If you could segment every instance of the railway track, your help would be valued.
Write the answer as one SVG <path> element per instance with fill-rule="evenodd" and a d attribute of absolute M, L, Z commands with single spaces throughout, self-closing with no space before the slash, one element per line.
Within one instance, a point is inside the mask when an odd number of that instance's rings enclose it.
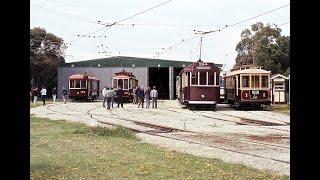
<path fill-rule="evenodd" d="M 212 116 L 202 114 L 197 112 L 198 111 L 191 110 L 189 109 L 193 114 L 200 115 L 200 116 L 215 120 L 229 122 L 234 123 L 240 125 L 264 125 L 264 128 L 276 130 L 286 132 L 290 132 L 290 131 L 282 129 L 275 128 L 273 127 L 266 127 L 269 126 L 284 126 L 282 125 L 283 124 L 273 123 L 262 121 L 251 119 L 245 118 L 238 116 L 231 115 L 224 113 L 219 112 L 215 112 L 215 113 L 220 114 L 226 116 L 238 118 L 242 120 L 241 122 L 237 121 L 235 121 L 227 119 L 220 118 L 214 117 L 210 117 Z M 180 113 L 183 111 L 180 111 L 180 112 L 176 110 L 168 109 L 169 107 L 167 108 L 158 108 L 160 109 L 169 111 L 174 112 Z"/>
<path fill-rule="evenodd" d="M 162 137 L 164 138 L 176 140 L 204 146 L 218 149 L 236 153 L 252 156 L 275 161 L 289 164 L 290 162 L 272 158 L 270 158 L 254 154 L 246 153 L 247 152 L 238 151 L 222 147 L 207 144 L 188 140 L 174 137 L 170 137 L 162 134 L 160 133 L 179 132 L 186 132 L 193 133 L 199 135 L 207 135 L 209 134 L 200 133 L 189 131 L 163 126 L 147 123 L 134 120 L 126 118 L 124 118 L 114 113 L 113 114 L 111 109 L 110 111 L 112 115 L 112 116 L 96 114 L 90 112 L 98 108 L 100 107 L 98 106 L 95 107 L 90 109 L 84 114 L 86 114 L 91 118 L 85 118 L 89 120 L 91 120 L 92 119 L 100 123 L 115 126 L 119 126 L 119 124 L 102 121 L 98 119 L 93 117 L 93 116 L 110 117 L 115 118 L 116 115 L 116 119 L 126 121 L 133 122 L 138 125 L 151 128 L 154 130 L 141 131 L 134 128 L 126 127 L 126 128 L 131 130 L 135 132 L 148 134 L 154 136 Z M 272 144 L 264 143 L 253 141 L 239 140 L 243 142 L 276 148 L 289 149 L 291 149 L 287 147 L 279 146 Z M 54 110 L 48 106 L 47 107 L 48 110 L 53 112 L 67 115 L 75 117 L 82 118 L 83 114 L 73 114 L 62 112 L 55 110 Z M 68 109 L 72 111 L 81 112 L 79 111 L 74 109 L 69 106 L 67 106 Z"/>

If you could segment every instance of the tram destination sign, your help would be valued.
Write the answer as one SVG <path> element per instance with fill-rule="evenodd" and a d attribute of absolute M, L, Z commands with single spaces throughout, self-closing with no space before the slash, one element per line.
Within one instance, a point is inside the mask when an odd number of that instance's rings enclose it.
<path fill-rule="evenodd" d="M 209 65 L 206 63 L 201 62 L 197 64 L 199 65 L 196 66 L 196 69 L 211 69 L 211 66 L 207 66 Z"/>

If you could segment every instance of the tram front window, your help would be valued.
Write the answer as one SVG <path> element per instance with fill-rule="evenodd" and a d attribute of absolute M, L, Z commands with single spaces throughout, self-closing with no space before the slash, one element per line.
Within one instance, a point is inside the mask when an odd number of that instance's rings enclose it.
<path fill-rule="evenodd" d="M 118 88 L 121 86 L 123 89 L 123 79 L 118 79 Z"/>
<path fill-rule="evenodd" d="M 76 84 L 75 88 L 80 88 L 80 83 L 81 81 L 80 80 L 76 80 L 76 81 L 75 85 Z"/>
<path fill-rule="evenodd" d="M 205 78 L 207 78 L 206 76 L 206 72 L 200 72 L 200 85 L 206 85 L 207 81 L 206 83 L 207 79 Z"/>
<path fill-rule="evenodd" d="M 257 88 L 259 88 L 259 75 L 252 75 L 251 79 L 251 83 L 252 87 Z"/>
<path fill-rule="evenodd" d="M 249 87 L 249 76 L 242 76 L 242 87 Z"/>
<path fill-rule="evenodd" d="M 192 75 L 191 78 L 191 85 L 198 85 L 198 77 L 197 73 L 193 73 L 195 74 L 190 74 Z"/>

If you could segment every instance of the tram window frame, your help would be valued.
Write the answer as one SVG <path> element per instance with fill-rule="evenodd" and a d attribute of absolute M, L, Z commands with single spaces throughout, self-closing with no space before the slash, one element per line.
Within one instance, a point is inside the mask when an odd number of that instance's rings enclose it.
<path fill-rule="evenodd" d="M 74 80 L 70 80 L 69 83 L 70 83 L 69 88 L 75 88 L 75 81 Z"/>
<path fill-rule="evenodd" d="M 214 72 L 210 72 L 212 71 L 208 72 L 208 85 L 214 85 Z"/>
<path fill-rule="evenodd" d="M 191 74 L 191 83 L 190 81 L 191 85 L 198 85 L 198 72 L 194 73 L 194 74 L 190 72 Z"/>
<path fill-rule="evenodd" d="M 75 80 L 75 87 L 76 89 L 80 89 L 81 87 L 81 80 Z"/>
<path fill-rule="evenodd" d="M 269 86 L 269 76 L 267 75 L 261 75 L 261 88 L 268 88 Z M 264 79 L 265 78 L 267 79 Z"/>
<path fill-rule="evenodd" d="M 216 82 L 215 80 L 216 84 L 215 85 L 219 86 L 220 83 L 219 78 L 220 80 L 220 75 L 216 72 L 212 73 L 215 74 L 216 74 Z"/>
<path fill-rule="evenodd" d="M 242 88 L 249 88 L 250 86 L 250 75 L 242 75 L 241 78 Z M 246 82 L 246 84 L 244 80 L 248 80 Z"/>
<path fill-rule="evenodd" d="M 260 75 L 252 74 L 251 77 L 251 87 L 254 88 L 260 88 Z"/>
<path fill-rule="evenodd" d="M 126 90 L 129 89 L 129 79 L 123 79 L 123 87 L 122 88 Z M 125 83 L 126 82 L 128 83 Z"/>
<path fill-rule="evenodd" d="M 199 80 L 199 85 L 203 85 L 201 86 L 205 85 L 209 85 L 207 83 L 207 72 L 199 72 L 199 78 L 200 82 Z"/>
<path fill-rule="evenodd" d="M 113 79 L 112 86 L 113 88 L 117 88 L 118 83 L 117 79 Z"/>
<path fill-rule="evenodd" d="M 118 79 L 117 86 L 118 89 L 120 85 L 123 89 L 123 81 L 124 83 L 123 79 Z"/>
<path fill-rule="evenodd" d="M 86 89 L 87 87 L 87 81 L 85 80 L 81 80 L 81 81 L 80 85 L 81 89 Z M 85 86 L 82 85 L 85 84 Z M 83 82 L 84 82 L 84 83 L 83 84 Z"/>

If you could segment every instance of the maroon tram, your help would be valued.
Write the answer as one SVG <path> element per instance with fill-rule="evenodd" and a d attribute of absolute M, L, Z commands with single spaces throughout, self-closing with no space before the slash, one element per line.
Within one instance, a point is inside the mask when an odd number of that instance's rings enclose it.
<path fill-rule="evenodd" d="M 238 68 L 232 70 L 226 74 L 225 79 L 225 97 L 228 103 L 228 104 L 232 105 L 236 107 L 261 107 L 262 104 L 266 105 L 270 105 L 270 78 L 271 72 L 261 69 L 261 67 L 244 65 Z"/>
<path fill-rule="evenodd" d="M 117 73 L 113 73 L 115 74 L 113 78 L 112 79 L 112 88 L 117 89 L 121 86 L 124 91 L 124 95 L 123 97 L 125 101 L 132 101 L 133 99 L 133 88 L 134 88 L 138 85 L 138 81 L 134 75 L 130 72 L 126 72 L 125 70 L 122 71 Z"/>
<path fill-rule="evenodd" d="M 69 77 L 69 98 L 75 100 L 84 100 L 88 101 L 90 100 L 92 101 L 98 98 L 99 96 L 99 84 L 100 80 L 97 77 L 91 76 L 86 73 L 82 74 L 76 74 Z"/>
<path fill-rule="evenodd" d="M 200 60 L 193 63 L 181 70 L 178 78 L 177 76 L 177 93 L 178 99 L 180 103 L 185 105 L 188 107 L 208 106 L 214 109 L 216 105 L 220 99 L 220 95 L 219 78 L 220 68 L 216 67 L 214 63 L 207 63 Z"/>

